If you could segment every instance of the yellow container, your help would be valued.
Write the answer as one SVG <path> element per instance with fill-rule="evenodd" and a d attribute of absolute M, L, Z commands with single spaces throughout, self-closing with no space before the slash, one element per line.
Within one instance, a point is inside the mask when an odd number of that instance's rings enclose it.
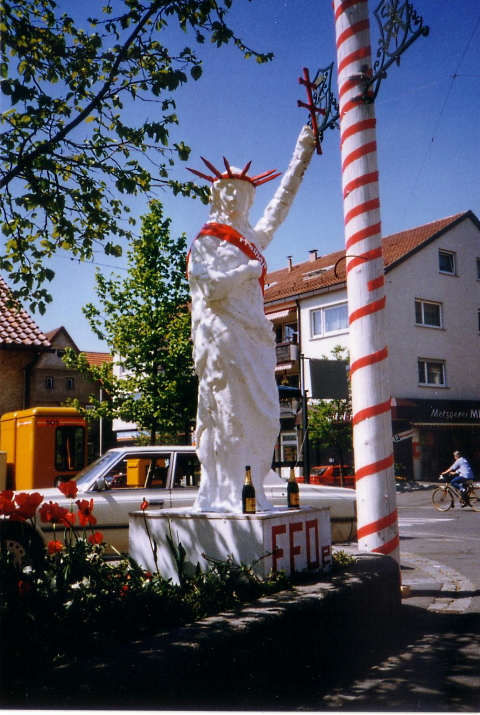
<path fill-rule="evenodd" d="M 85 419 L 73 408 L 36 407 L 26 410 L 4 414 L 0 420 L 0 451 L 5 451 L 7 455 L 7 488 L 19 490 L 28 490 L 55 486 L 59 479 L 66 481 L 77 474 L 87 464 L 87 431 Z"/>

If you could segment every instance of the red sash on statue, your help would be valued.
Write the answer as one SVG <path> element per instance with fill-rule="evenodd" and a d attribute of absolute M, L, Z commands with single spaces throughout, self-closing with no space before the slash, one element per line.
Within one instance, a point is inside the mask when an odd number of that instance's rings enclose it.
<path fill-rule="evenodd" d="M 265 278 L 267 271 L 267 264 L 265 259 L 255 245 L 230 226 L 216 223 L 207 223 L 202 228 L 196 239 L 203 235 L 210 235 L 229 242 L 241 250 L 247 257 L 258 261 L 262 267 L 262 273 L 259 279 L 259 282 L 263 293 L 264 292 Z M 190 248 L 187 257 L 187 266 L 191 250 Z"/>

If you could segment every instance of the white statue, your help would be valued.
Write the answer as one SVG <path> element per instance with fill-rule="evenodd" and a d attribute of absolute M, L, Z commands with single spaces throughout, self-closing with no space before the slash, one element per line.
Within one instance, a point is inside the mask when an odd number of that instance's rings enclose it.
<path fill-rule="evenodd" d="M 275 444 L 280 430 L 278 389 L 274 378 L 276 361 L 274 334 L 271 322 L 265 317 L 262 287 L 266 264 L 261 253 L 269 244 L 275 231 L 286 217 L 315 148 L 314 135 L 306 125 L 300 133 L 290 165 L 278 189 L 254 229 L 249 223 L 248 212 L 253 203 L 257 186 L 279 176 L 273 170 L 254 177 L 248 177 L 249 164 L 241 171 L 225 162 L 226 172 L 222 174 L 203 158 L 214 176 L 193 172 L 212 182 L 210 219 L 193 243 L 188 260 L 189 280 L 192 298 L 192 336 L 194 343 L 195 370 L 199 378 L 199 391 L 196 430 L 197 453 L 202 466 L 199 492 L 193 510 L 204 512 L 242 512 L 241 496 L 246 465 L 250 465 L 255 488 L 258 511 L 267 511 L 273 508 L 265 495 L 263 483 L 271 468 Z"/>

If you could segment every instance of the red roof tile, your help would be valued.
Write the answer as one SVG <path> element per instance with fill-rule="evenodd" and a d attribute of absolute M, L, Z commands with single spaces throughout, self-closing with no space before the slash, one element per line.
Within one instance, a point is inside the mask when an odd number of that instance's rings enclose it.
<path fill-rule="evenodd" d="M 346 279 L 345 262 L 345 249 L 321 257 L 313 261 L 309 261 L 269 273 L 266 277 L 265 304 L 271 303 L 316 291 L 344 283 Z M 422 247 L 427 241 L 432 240 L 446 228 L 468 216 L 475 218 L 471 212 L 464 212 L 386 237 L 382 240 L 384 263 L 386 269 Z"/>
<path fill-rule="evenodd" d="M 109 353 L 99 352 L 88 352 L 82 351 L 86 356 L 89 365 L 94 366 L 99 366 L 106 362 L 112 362 L 112 357 Z"/>
<path fill-rule="evenodd" d="M 10 294 L 10 290 L 4 280 L 0 276 L 0 347 L 5 346 L 32 347 L 50 347 L 50 343 L 47 337 L 38 327 L 33 320 L 24 309 L 17 310 L 6 306 Z"/>

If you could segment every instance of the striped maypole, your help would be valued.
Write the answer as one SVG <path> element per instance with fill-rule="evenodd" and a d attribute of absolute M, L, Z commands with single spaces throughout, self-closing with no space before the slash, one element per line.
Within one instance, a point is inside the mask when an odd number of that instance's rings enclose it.
<path fill-rule="evenodd" d="M 357 98 L 364 93 L 363 78 L 372 75 L 368 0 L 334 0 L 337 50 L 343 193 L 347 264 L 347 284 L 349 311 L 352 402 L 358 521 L 358 541 L 360 549 L 390 555 L 399 561 L 399 549 L 390 401 L 387 360 L 388 350 L 386 342 L 384 266 L 382 253 L 375 117 L 374 105 Z"/>

